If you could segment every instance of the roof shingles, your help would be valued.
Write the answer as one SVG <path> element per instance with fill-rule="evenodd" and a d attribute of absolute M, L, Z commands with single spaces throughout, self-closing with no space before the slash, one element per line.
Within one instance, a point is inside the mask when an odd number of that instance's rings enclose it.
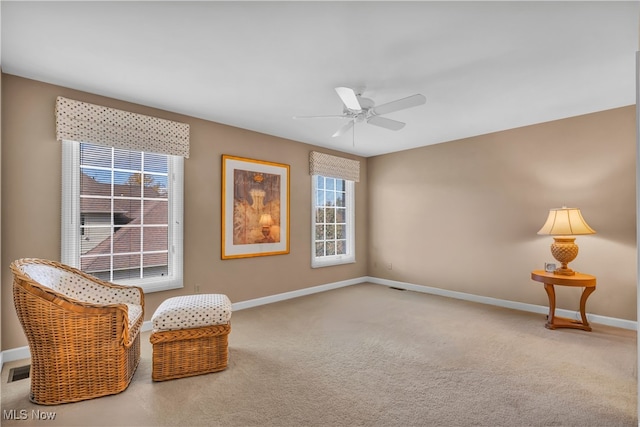
<path fill-rule="evenodd" d="M 82 256 L 81 269 L 88 272 L 95 272 L 109 270 L 111 266 L 110 256 L 113 243 L 113 269 L 117 270 L 143 267 L 163 266 L 168 264 L 167 248 L 168 244 L 168 200 L 153 187 L 145 187 L 144 192 L 145 198 L 141 199 L 141 186 L 118 184 L 113 186 L 115 197 L 131 197 L 135 199 L 113 199 L 114 213 L 121 214 L 120 218 L 125 218 L 126 224 L 120 225 L 113 234 L 105 239 Z M 81 197 L 81 214 L 111 213 L 111 184 L 101 183 L 82 173 L 81 186 L 81 195 L 103 195 L 108 197 L 103 198 L 89 197 Z M 142 254 L 142 262 L 139 253 L 141 249 L 146 252 L 162 251 L 160 253 Z M 136 252 L 136 254 L 118 255 L 117 254 Z"/>

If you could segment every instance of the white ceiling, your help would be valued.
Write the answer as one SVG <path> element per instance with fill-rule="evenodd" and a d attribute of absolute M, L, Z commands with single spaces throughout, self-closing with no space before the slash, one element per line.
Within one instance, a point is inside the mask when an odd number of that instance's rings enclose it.
<path fill-rule="evenodd" d="M 638 44 L 639 2 L 524 2 L 520 1 L 484 2 L 265 2 L 54 2 L 1 1 L 1 65 L 4 72 L 359 155 L 371 156 L 633 104 L 635 104 L 635 54 Z M 417 93 L 426 95 L 427 104 L 386 115 L 408 124 L 398 132 L 362 123 L 355 126 L 355 134 L 332 138 L 332 134 L 346 122 L 342 119 L 294 120 L 293 116 L 342 114 L 342 104 L 334 90 L 337 85 L 358 88 L 378 105 Z"/>

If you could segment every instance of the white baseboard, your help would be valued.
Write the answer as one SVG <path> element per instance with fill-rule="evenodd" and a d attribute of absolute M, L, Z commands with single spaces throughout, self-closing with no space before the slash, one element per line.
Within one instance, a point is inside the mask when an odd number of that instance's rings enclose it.
<path fill-rule="evenodd" d="M 232 304 L 232 309 L 235 311 L 254 307 L 286 300 L 294 298 L 313 294 L 344 287 L 367 282 L 368 277 L 360 277 L 343 281 L 326 284 L 284 293 L 274 295 L 245 301 Z"/>
<path fill-rule="evenodd" d="M 30 358 L 30 352 L 28 346 L 21 347 L 2 351 L 2 366 L 7 362 L 24 359 Z"/>
<path fill-rule="evenodd" d="M 286 300 L 292 299 L 297 297 L 304 296 L 353 285 L 363 283 L 367 281 L 367 277 L 362 277 L 358 278 L 352 279 L 317 286 L 273 295 L 240 302 L 232 303 L 232 312 Z M 143 332 L 152 330 L 152 321 L 145 321 L 140 329 Z"/>
<path fill-rule="evenodd" d="M 313 294 L 366 282 L 381 285 L 452 298 L 518 310 L 543 314 L 548 314 L 548 307 L 500 299 L 414 284 L 366 276 L 293 291 L 235 303 L 231 304 L 233 311 L 237 311 Z M 591 314 L 586 314 L 589 322 L 632 330 L 637 330 L 637 322 L 633 321 Z M 6 362 L 30 358 L 29 346 L 11 349 L 0 352 L 0 367 Z M 579 319 L 579 313 L 574 311 L 559 309 L 555 311 L 560 316 Z M 152 321 L 145 321 L 142 326 L 141 331 L 146 332 L 152 329 Z"/>
<path fill-rule="evenodd" d="M 543 314 L 547 314 L 549 310 L 548 306 L 542 306 L 482 296 L 432 287 L 372 277 L 367 277 L 367 281 L 371 283 L 425 293 L 458 299 L 512 309 Z M 590 323 L 595 323 L 632 330 L 637 330 L 637 322 L 629 320 L 615 318 L 587 313 L 587 318 Z M 576 311 L 557 309 L 556 312 L 559 316 L 576 319 L 580 319 L 580 313 Z"/>

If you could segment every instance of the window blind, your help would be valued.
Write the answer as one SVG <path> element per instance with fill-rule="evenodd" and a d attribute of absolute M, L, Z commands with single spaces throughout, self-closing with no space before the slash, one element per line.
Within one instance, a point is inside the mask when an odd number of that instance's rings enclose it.
<path fill-rule="evenodd" d="M 359 161 L 335 156 L 323 153 L 312 151 L 310 154 L 310 175 L 320 175 L 328 177 L 343 179 L 356 182 L 359 182 L 360 163 Z"/>
<path fill-rule="evenodd" d="M 57 97 L 55 111 L 56 119 L 56 139 L 60 141 L 67 140 L 85 142 L 118 148 L 185 157 L 189 158 L 189 125 L 187 124 L 106 107 L 74 100 L 62 97 Z"/>

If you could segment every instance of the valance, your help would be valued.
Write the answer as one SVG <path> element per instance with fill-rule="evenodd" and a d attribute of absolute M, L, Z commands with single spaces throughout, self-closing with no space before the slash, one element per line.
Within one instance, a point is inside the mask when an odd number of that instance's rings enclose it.
<path fill-rule="evenodd" d="M 117 148 L 180 156 L 189 158 L 189 124 L 177 122 L 73 100 L 62 97 L 58 97 L 56 101 L 56 137 L 57 141 L 68 140 L 77 141 L 109 146 Z"/>
<path fill-rule="evenodd" d="M 353 160 L 313 151 L 310 154 L 310 175 L 319 175 L 359 182 L 360 162 L 356 160 Z"/>

